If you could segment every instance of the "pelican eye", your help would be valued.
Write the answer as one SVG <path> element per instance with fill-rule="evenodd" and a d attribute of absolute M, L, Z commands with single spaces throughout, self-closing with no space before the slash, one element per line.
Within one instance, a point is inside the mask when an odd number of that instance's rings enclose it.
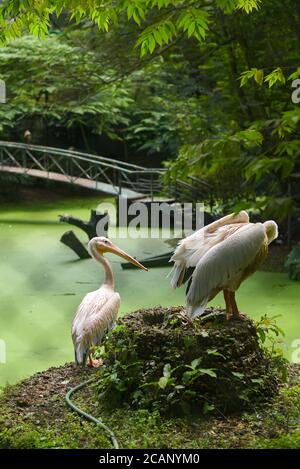
<path fill-rule="evenodd" d="M 102 240 L 101 243 L 102 247 L 104 245 L 108 247 L 109 245 L 110 247 L 112 243 L 108 240 Z"/>

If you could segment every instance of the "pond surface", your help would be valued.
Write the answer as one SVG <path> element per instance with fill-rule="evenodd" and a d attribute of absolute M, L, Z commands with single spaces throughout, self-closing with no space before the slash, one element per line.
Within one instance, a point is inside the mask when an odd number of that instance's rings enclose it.
<path fill-rule="evenodd" d="M 0 207 L 0 347 L 6 346 L 6 364 L 0 363 L 0 385 L 14 382 L 31 374 L 73 359 L 73 351 L 70 333 L 70 327 L 76 307 L 87 292 L 97 289 L 103 278 L 102 268 L 93 260 L 77 260 L 72 251 L 59 242 L 61 235 L 71 227 L 57 223 L 58 214 L 67 213 L 86 219 L 89 217 L 89 209 L 98 206 L 99 198 L 83 199 L 72 198 L 61 201 L 53 206 L 49 203 L 10 205 Z M 289 280 L 286 274 L 261 272 L 257 272 L 241 286 L 237 295 L 239 308 L 258 320 L 263 314 L 272 315 L 282 315 L 278 320 L 279 325 L 285 330 L 286 355 L 290 358 L 293 351 L 292 342 L 300 337 L 300 284 Z M 171 290 L 167 276 L 170 268 L 154 268 L 147 273 L 140 270 L 122 271 L 119 259 L 110 255 L 116 280 L 116 288 L 122 299 L 120 314 L 124 314 L 142 307 L 183 304 L 185 300 L 185 289 Z M 136 257 L 145 257 L 171 250 L 161 239 L 119 239 L 118 245 Z M 223 305 L 223 299 L 220 295 L 211 303 L 215 305 Z M 78 236 L 85 242 L 85 233 L 74 228 Z"/>

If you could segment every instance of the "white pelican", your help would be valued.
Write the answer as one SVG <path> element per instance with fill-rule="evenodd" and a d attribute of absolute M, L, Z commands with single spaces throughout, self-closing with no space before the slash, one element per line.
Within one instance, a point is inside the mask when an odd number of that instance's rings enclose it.
<path fill-rule="evenodd" d="M 114 279 L 110 262 L 102 255 L 106 252 L 111 252 L 125 259 L 145 271 L 149 270 L 132 257 L 113 244 L 111 241 L 104 237 L 94 237 L 90 241 L 88 246 L 92 256 L 103 265 L 105 272 L 105 280 L 98 290 L 88 293 L 84 298 L 78 308 L 72 324 L 72 336 L 74 347 L 76 364 L 85 364 L 88 356 L 90 366 L 96 366 L 99 364 L 96 360 L 92 360 L 90 353 L 91 346 L 100 344 L 105 333 L 113 327 L 117 317 L 120 304 L 120 295 L 114 290 Z"/>
<path fill-rule="evenodd" d="M 231 317 L 239 318 L 239 313 L 235 298 L 235 292 L 243 281 L 258 269 L 268 254 L 268 246 L 278 235 L 278 227 L 274 221 L 267 221 L 263 223 L 250 223 L 247 212 L 242 211 L 237 214 L 228 215 L 206 226 L 179 242 L 171 259 L 174 263 L 172 272 L 173 276 L 171 283 L 174 288 L 178 287 L 188 280 L 187 293 L 187 315 L 192 318 L 203 314 L 208 301 L 212 299 L 223 289 L 227 319 Z"/>

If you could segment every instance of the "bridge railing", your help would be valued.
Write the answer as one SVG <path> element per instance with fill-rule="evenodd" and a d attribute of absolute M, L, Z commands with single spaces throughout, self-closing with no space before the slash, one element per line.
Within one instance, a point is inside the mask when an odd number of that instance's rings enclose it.
<path fill-rule="evenodd" d="M 121 192 L 122 188 L 128 188 L 136 192 L 147 193 L 156 192 L 162 186 L 159 182 L 161 169 L 153 168 L 144 168 L 141 166 L 91 154 L 75 151 L 42 146 L 0 141 L 0 164 L 2 167 L 11 166 L 22 168 L 24 173 L 28 172 L 31 170 L 47 172 L 48 176 L 52 172 L 62 174 L 69 182 L 74 183 L 81 178 L 88 179 L 95 182 L 95 188 L 98 182 L 106 183 L 112 186 L 117 194 Z"/>
<path fill-rule="evenodd" d="M 155 194 L 160 193 L 179 201 L 190 202 L 207 198 L 211 192 L 211 187 L 199 178 L 190 177 L 189 182 L 171 179 L 168 188 L 163 182 L 163 176 L 167 169 L 160 168 L 145 168 L 141 166 L 109 158 L 82 152 L 52 147 L 11 142 L 0 141 L 0 165 L 2 169 L 6 167 L 15 167 L 24 173 L 34 170 L 36 175 L 41 171 L 50 177 L 50 173 L 58 173 L 71 183 L 75 183 L 81 179 L 93 181 L 91 188 L 96 188 L 99 182 L 107 184 L 113 188 L 115 195 L 121 194 L 123 189 L 129 189 L 138 195 L 146 195 L 153 198 Z"/>

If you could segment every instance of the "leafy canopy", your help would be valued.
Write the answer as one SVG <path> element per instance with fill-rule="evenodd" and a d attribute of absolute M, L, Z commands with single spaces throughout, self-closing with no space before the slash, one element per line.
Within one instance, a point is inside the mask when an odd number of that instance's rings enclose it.
<path fill-rule="evenodd" d="M 12 97 L 7 105 L 1 108 L 1 121 L 6 129 L 25 117 L 43 115 L 49 124 L 71 127 L 79 122 L 96 133 L 106 132 L 110 136 L 120 137 L 132 149 L 167 160 L 168 178 L 179 178 L 190 181 L 190 177 L 204 179 L 213 185 L 216 198 L 229 209 L 256 208 L 266 217 L 271 216 L 280 221 L 300 205 L 291 195 L 298 191 L 297 182 L 292 182 L 292 193 L 286 191 L 294 173 L 300 173 L 300 110 L 291 101 L 292 81 L 300 78 L 298 50 L 300 23 L 300 9 L 293 0 L 282 1 L 278 0 L 206 0 L 186 1 L 164 0 L 125 0 L 116 2 L 101 0 L 12 0 L 3 2 L 0 8 L 0 41 L 9 45 L 1 51 L 0 73 L 12 90 Z M 49 31 L 44 48 L 38 38 L 18 38 L 15 44 L 12 40 L 26 32 L 43 39 Z M 50 99 L 46 105 L 37 99 L 40 89 L 46 89 Z M 26 69 L 30 69 L 32 83 L 26 83 Z"/>
<path fill-rule="evenodd" d="M 130 95 L 130 87 L 120 86 L 115 80 L 115 73 L 113 68 L 104 68 L 95 51 L 91 50 L 83 51 L 81 47 L 63 39 L 60 35 L 50 34 L 44 41 L 32 36 L 27 36 L 17 39 L 0 50 L 0 76 L 9 86 L 10 97 L 5 106 L 0 106 L 0 131 L 8 132 L 10 128 L 18 129 L 19 138 L 24 131 L 23 120 L 32 128 L 34 122 L 42 119 L 53 132 L 58 125 L 62 128 L 69 128 L 75 125 L 83 125 L 98 134 L 105 133 L 111 138 L 116 138 L 116 127 L 130 124 L 126 115 L 126 110 L 133 100 Z"/>
<path fill-rule="evenodd" d="M 98 26 L 99 30 L 106 31 L 121 21 L 125 17 L 140 28 L 140 34 L 135 46 L 140 48 L 141 56 L 147 53 L 153 53 L 156 48 L 170 43 L 175 37 L 182 36 L 195 39 L 200 42 L 204 41 L 210 24 L 210 18 L 212 11 L 216 8 L 225 13 L 231 13 L 236 10 L 250 13 L 254 10 L 258 10 L 262 0 L 200 0 L 195 2 L 183 0 L 123 0 L 116 2 L 111 0 L 4 0 L 0 12 L 0 43 L 4 44 L 9 40 L 19 37 L 25 31 L 41 38 L 45 37 L 51 25 L 51 15 L 66 15 L 69 20 L 78 23 L 83 20 L 89 20 Z"/>

